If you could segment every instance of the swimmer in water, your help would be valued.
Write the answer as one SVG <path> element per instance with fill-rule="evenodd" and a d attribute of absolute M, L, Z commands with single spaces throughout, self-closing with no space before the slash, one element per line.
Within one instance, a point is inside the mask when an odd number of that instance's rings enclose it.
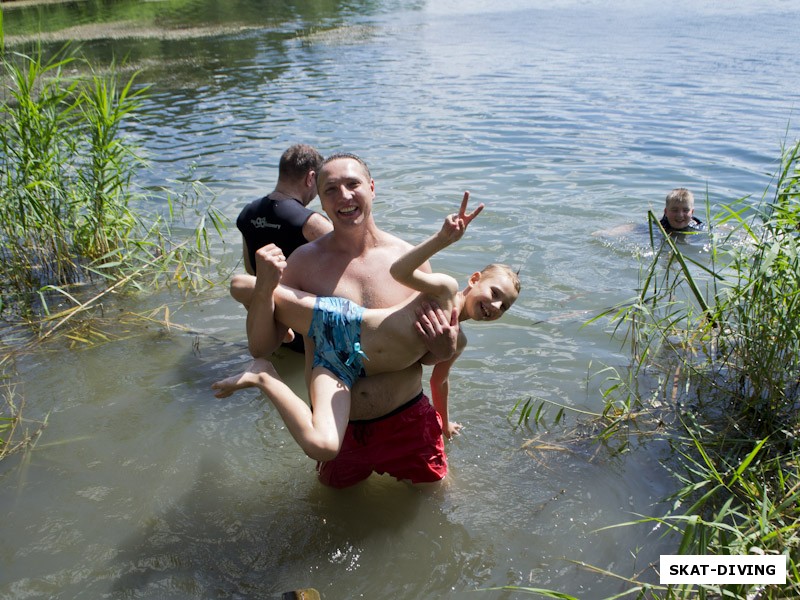
<path fill-rule="evenodd" d="M 663 215 L 659 222 L 667 234 L 690 234 L 705 231 L 705 224 L 694 216 L 694 197 L 691 191 L 685 188 L 674 188 L 666 197 Z M 594 231 L 591 236 L 602 238 L 617 238 L 627 234 L 643 234 L 647 233 L 647 227 L 634 223 L 629 223 L 609 229 Z M 654 214 L 653 218 L 657 219 Z"/>
<path fill-rule="evenodd" d="M 705 226 L 702 222 L 694 216 L 694 197 L 691 191 L 685 188 L 675 188 L 666 197 L 664 214 L 660 221 L 661 225 L 667 233 L 690 233 L 704 230 Z"/>

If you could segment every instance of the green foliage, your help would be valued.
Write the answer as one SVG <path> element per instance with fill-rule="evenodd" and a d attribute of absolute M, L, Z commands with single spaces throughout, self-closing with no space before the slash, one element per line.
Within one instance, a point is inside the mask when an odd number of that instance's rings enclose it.
<path fill-rule="evenodd" d="M 631 345 L 632 366 L 626 378 L 614 373 L 607 378 L 604 434 L 617 435 L 619 416 L 629 414 L 633 408 L 677 414 L 679 427 L 668 432 L 677 456 L 670 470 L 679 485 L 669 514 L 636 522 L 658 522 L 681 540 L 676 554 L 738 555 L 752 552 L 787 555 L 790 581 L 784 586 L 653 586 L 648 593 L 655 598 L 799 598 L 800 584 L 796 576 L 800 562 L 800 476 L 798 472 L 797 435 L 800 424 L 800 252 L 800 143 L 784 152 L 773 199 L 748 209 L 726 206 L 715 225 L 728 233 L 711 232 L 710 267 L 688 259 L 651 213 L 650 222 L 660 243 L 656 256 L 643 275 L 643 286 L 637 299 L 614 315 L 616 330 L 627 326 L 626 339 Z M 639 390 L 645 375 L 657 372 L 662 376 L 648 378 L 649 398 L 643 398 Z M 655 397 L 664 398 L 667 404 L 657 407 Z"/>
<path fill-rule="evenodd" d="M 201 187 L 178 195 L 168 191 L 165 199 L 155 203 L 135 192 L 135 174 L 145 164 L 124 134 L 124 124 L 140 110 L 148 89 L 134 87 L 135 75 L 121 82 L 115 73 L 100 75 L 65 49 L 45 63 L 39 55 L 8 54 L 2 60 L 7 101 L 0 108 L 0 256 L 2 260 L 2 309 L 28 318 L 49 315 L 48 298 L 87 308 L 69 289 L 80 284 L 91 294 L 104 287 L 139 289 L 169 283 L 194 286 L 203 278 L 198 274 L 208 258 L 208 223 L 219 231 L 223 223 L 213 208 L 199 209 Z M 174 243 L 170 226 L 176 215 L 176 204 L 186 218 L 186 208 L 193 209 L 197 224 L 187 239 Z M 168 215 L 153 213 L 141 207 L 156 204 L 166 207 Z"/>
<path fill-rule="evenodd" d="M 26 342 L 10 341 L 7 334 L 0 361 L 0 377 L 11 381 L 10 357 L 31 342 L 38 344 L 60 332 L 69 340 L 86 345 L 105 342 L 110 338 L 95 325 L 102 320 L 102 300 L 124 291 L 151 291 L 170 284 L 191 291 L 210 281 L 203 274 L 209 263 L 209 227 L 221 233 L 223 222 L 204 187 L 192 180 L 182 182 L 179 193 L 164 188 L 162 198 L 135 193 L 135 175 L 145 164 L 124 134 L 124 124 L 140 110 L 148 89 L 135 86 L 135 75 L 122 82 L 115 73 L 101 75 L 65 48 L 45 62 L 40 53 L 29 55 L 4 52 L 0 10 L 0 97 L 4 100 L 0 108 L 0 311 L 6 335 L 13 324 L 22 324 L 28 332 Z M 4 383 L 5 396 L 0 403 L 0 458 L 31 445 L 45 423 L 37 423 L 31 434 L 22 415 L 23 400 L 15 397 L 13 384 Z M 162 206 L 162 212 L 146 211 L 145 206 Z M 173 226 L 181 232 L 176 242 Z"/>
<path fill-rule="evenodd" d="M 723 328 L 719 348 L 727 392 L 731 395 L 742 426 L 751 436 L 760 437 L 785 429 L 791 430 L 796 424 L 797 403 L 800 398 L 800 244 L 800 143 L 785 153 L 774 199 L 760 212 L 761 227 L 745 228 L 753 242 L 753 249 L 746 248 L 734 254 L 733 269 L 730 285 L 721 291 L 716 309 L 716 317 Z"/>

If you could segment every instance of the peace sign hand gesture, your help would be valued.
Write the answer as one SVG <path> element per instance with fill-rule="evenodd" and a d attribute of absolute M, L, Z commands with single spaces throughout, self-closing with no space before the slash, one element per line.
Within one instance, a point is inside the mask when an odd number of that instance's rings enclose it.
<path fill-rule="evenodd" d="M 485 205 L 482 202 L 475 210 L 470 213 L 466 212 L 469 199 L 469 191 L 465 191 L 460 208 L 459 212 L 447 216 L 442 227 L 440 234 L 448 245 L 461 239 L 471 221 L 480 214 Z"/>

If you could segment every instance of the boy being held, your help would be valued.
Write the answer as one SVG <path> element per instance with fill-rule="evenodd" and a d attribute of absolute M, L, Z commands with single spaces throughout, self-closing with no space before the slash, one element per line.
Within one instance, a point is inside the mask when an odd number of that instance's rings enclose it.
<path fill-rule="evenodd" d="M 435 254 L 461 238 L 470 222 L 483 210 L 483 204 L 470 214 L 466 212 L 470 192 L 465 192 L 459 212 L 448 216 L 440 231 L 399 258 L 391 267 L 390 272 L 397 281 L 419 292 L 403 303 L 386 309 L 367 309 L 343 298 L 315 296 L 280 284 L 280 274 L 287 264 L 280 248 L 267 246 L 257 252 L 257 276 L 266 290 L 272 289 L 275 319 L 297 332 L 305 332 L 314 343 L 313 358 L 309 389 L 313 411 L 280 379 L 272 364 L 264 359 L 256 359 L 247 371 L 213 384 L 217 397 L 227 397 L 238 389 L 257 387 L 268 396 L 278 410 L 293 437 L 309 457 L 322 461 L 334 458 L 341 447 L 349 412 L 351 387 L 359 376 L 401 370 L 420 360 L 428 352 L 416 330 L 417 310 L 425 303 L 436 302 L 446 314 L 456 308 L 460 322 L 469 319 L 488 321 L 499 319 L 517 299 L 521 284 L 516 273 L 506 265 L 493 264 L 472 275 L 462 291 L 455 279 L 442 273 L 425 273 L 418 268 Z M 431 380 L 432 401 L 443 422 L 443 434 L 449 438 L 461 427 L 449 422 L 448 399 L 450 369 L 467 344 L 463 329 L 459 334 L 456 353 L 451 359 L 434 365 Z"/>

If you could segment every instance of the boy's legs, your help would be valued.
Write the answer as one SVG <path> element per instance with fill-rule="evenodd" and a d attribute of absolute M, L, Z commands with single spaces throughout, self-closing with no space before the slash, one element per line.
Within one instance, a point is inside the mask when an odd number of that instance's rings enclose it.
<path fill-rule="evenodd" d="M 256 279 L 254 276 L 247 274 L 237 274 L 232 277 L 230 285 L 230 294 L 234 299 L 248 309 L 251 301 Z M 283 344 L 295 351 L 300 353 L 304 352 L 302 338 L 296 336 L 292 329 L 288 329 L 284 339 Z"/>

